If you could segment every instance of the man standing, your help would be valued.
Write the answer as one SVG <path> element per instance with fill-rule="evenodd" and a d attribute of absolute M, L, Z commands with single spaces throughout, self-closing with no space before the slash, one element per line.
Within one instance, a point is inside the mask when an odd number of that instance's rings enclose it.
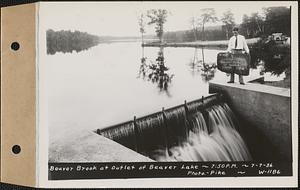
<path fill-rule="evenodd" d="M 238 29 L 239 28 L 235 27 L 233 29 L 233 34 L 234 34 L 230 39 L 228 44 L 228 48 L 227 51 L 233 54 L 241 54 L 243 50 L 244 50 L 246 54 L 249 54 L 249 49 L 246 42 L 245 37 L 239 34 L 238 31 Z M 233 68 L 231 74 L 230 79 L 231 80 L 227 82 L 229 83 L 234 83 L 234 68 Z M 239 80 L 240 84 L 244 85 L 245 84 L 243 80 L 243 76 L 241 75 L 239 75 Z"/>

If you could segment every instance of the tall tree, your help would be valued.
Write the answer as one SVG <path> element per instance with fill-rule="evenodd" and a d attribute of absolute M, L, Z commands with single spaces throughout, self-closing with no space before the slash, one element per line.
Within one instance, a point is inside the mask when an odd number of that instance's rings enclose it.
<path fill-rule="evenodd" d="M 249 38 L 251 37 L 255 37 L 259 36 L 264 33 L 264 19 L 263 15 L 261 15 L 257 12 L 255 12 L 250 15 L 251 16 L 245 15 L 243 16 L 243 20 L 241 26 L 242 33 L 247 34 L 245 35 Z"/>
<path fill-rule="evenodd" d="M 138 22 L 141 35 L 142 39 L 142 44 L 144 44 L 144 33 L 146 33 L 145 26 L 145 18 L 143 12 L 138 19 Z"/>
<path fill-rule="evenodd" d="M 271 34 L 277 32 L 281 32 L 287 35 L 290 35 L 291 33 L 291 11 L 289 7 L 270 7 L 266 8 L 263 8 L 263 9 L 265 16 L 265 33 L 267 34 Z"/>
<path fill-rule="evenodd" d="M 218 20 L 216 16 L 215 10 L 212 8 L 203 8 L 205 9 L 201 9 L 200 12 L 199 25 L 203 26 L 202 27 L 202 39 L 204 42 L 205 38 L 205 32 L 204 34 L 205 24 L 208 23 L 213 23 L 217 21 Z"/>
<path fill-rule="evenodd" d="M 194 37 L 194 41 L 197 41 L 197 33 L 198 29 L 197 24 L 197 19 L 193 16 L 190 20 L 190 22 L 191 24 Z"/>
<path fill-rule="evenodd" d="M 257 12 L 253 13 L 252 13 L 250 17 L 250 22 L 253 23 L 253 27 L 255 31 L 255 33 L 259 33 L 257 32 L 262 33 L 263 31 L 263 25 L 264 19 L 263 21 L 263 16 L 261 15 Z"/>
<path fill-rule="evenodd" d="M 150 20 L 148 23 L 148 25 L 156 24 L 155 25 L 155 30 L 156 34 L 162 44 L 163 39 L 164 29 L 164 24 L 167 20 L 168 11 L 164 9 L 152 9 L 147 11 L 147 15 Z"/>
<path fill-rule="evenodd" d="M 225 26 L 226 34 L 227 41 L 229 38 L 229 30 L 230 32 L 235 24 L 234 18 L 233 16 L 233 12 L 232 14 L 231 10 L 226 10 L 228 11 L 224 12 L 222 17 L 221 20 Z"/>
<path fill-rule="evenodd" d="M 244 14 L 242 20 L 241 29 L 242 33 L 249 38 L 251 33 L 250 32 L 250 19 L 248 15 Z"/>

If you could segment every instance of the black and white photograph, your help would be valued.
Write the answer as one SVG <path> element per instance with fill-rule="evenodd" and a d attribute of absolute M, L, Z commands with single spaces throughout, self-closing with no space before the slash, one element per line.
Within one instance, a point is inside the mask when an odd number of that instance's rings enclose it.
<path fill-rule="evenodd" d="M 293 132 L 292 117 L 292 91 L 293 65 L 299 62 L 292 62 L 291 43 L 299 39 L 292 35 L 292 6 L 283 2 L 177 2 L 124 2 L 45 2 L 38 5 L 40 10 L 38 31 L 39 39 L 39 121 L 43 126 L 41 140 L 47 144 L 48 180 L 70 180 L 114 178 L 212 177 L 275 176 L 292 176 L 293 156 Z"/>

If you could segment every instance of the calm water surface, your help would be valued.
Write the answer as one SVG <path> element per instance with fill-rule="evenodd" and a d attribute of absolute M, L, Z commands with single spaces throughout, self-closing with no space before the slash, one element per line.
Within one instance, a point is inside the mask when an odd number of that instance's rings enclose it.
<path fill-rule="evenodd" d="M 201 49 L 187 48 L 166 48 L 162 49 L 153 47 L 148 47 L 142 48 L 140 43 L 114 43 L 110 44 L 101 44 L 83 52 L 69 54 L 57 53 L 54 55 L 48 55 L 45 63 L 47 71 L 46 85 L 48 90 L 49 118 L 50 138 L 70 130 L 86 129 L 91 130 L 102 128 L 115 124 L 133 119 L 134 116 L 143 116 L 161 110 L 163 106 L 166 108 L 181 104 L 186 100 L 189 101 L 208 95 L 208 81 L 212 79 L 224 81 L 228 78 L 225 73 L 219 72 L 214 68 L 205 70 L 202 66 L 203 57 Z M 155 74 L 148 77 L 149 73 L 153 73 L 153 71 L 148 69 L 144 77 L 141 68 L 141 60 L 145 60 L 144 64 L 151 65 L 157 65 L 157 59 L 163 55 L 164 59 L 164 66 L 169 69 L 163 73 L 169 78 L 165 85 L 159 85 L 160 83 L 151 80 Z M 216 64 L 217 53 L 223 50 L 211 49 L 204 49 L 204 62 L 208 65 Z"/>

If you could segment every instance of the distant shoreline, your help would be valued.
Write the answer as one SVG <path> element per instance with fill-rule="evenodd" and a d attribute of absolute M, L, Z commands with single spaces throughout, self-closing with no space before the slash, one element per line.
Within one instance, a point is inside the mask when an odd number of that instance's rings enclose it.
<path fill-rule="evenodd" d="M 228 40 L 221 40 L 219 41 L 204 41 L 186 42 L 167 42 L 161 43 L 156 41 L 154 42 L 150 42 L 142 44 L 143 47 L 161 47 L 159 46 L 168 47 L 192 47 L 196 48 L 201 47 L 212 47 L 223 48 L 227 48 L 228 44 Z M 257 43 L 260 39 L 261 38 L 252 38 L 250 39 L 246 39 L 248 46 L 251 46 Z"/>

